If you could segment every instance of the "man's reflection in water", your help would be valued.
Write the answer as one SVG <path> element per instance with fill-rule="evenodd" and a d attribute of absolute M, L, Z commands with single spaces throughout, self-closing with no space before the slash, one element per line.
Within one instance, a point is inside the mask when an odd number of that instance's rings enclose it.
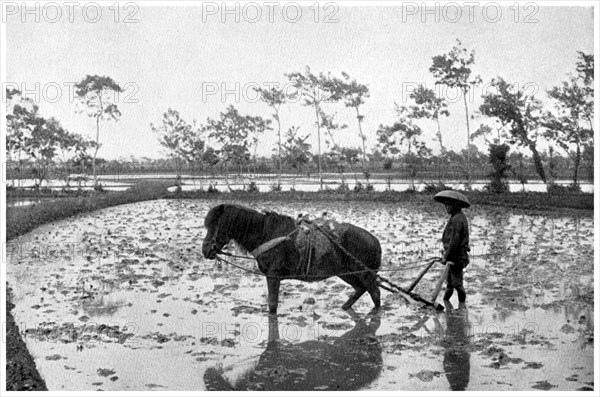
<path fill-rule="evenodd" d="M 349 312 L 356 324 L 353 328 L 339 337 L 332 337 L 325 340 L 308 340 L 295 345 L 280 339 L 277 315 L 269 317 L 269 336 L 266 349 L 254 363 L 240 371 L 233 366 L 224 368 L 214 367 L 208 368 L 204 374 L 206 390 L 355 390 L 366 387 L 380 375 L 383 366 L 382 349 L 375 335 L 381 323 L 380 312 L 373 312 L 363 318 L 350 309 Z"/>
<path fill-rule="evenodd" d="M 460 303 L 457 311 L 450 302 L 445 301 L 446 325 L 447 327 L 443 344 L 446 348 L 443 361 L 443 365 L 446 376 L 452 390 L 455 391 L 464 391 L 468 387 L 470 376 L 469 326 L 468 317 L 468 311 L 465 303 Z"/>

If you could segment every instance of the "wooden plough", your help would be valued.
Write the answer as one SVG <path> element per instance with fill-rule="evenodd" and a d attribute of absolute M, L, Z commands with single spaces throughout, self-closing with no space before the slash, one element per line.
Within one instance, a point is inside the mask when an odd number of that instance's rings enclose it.
<path fill-rule="evenodd" d="M 329 231 L 316 224 L 312 223 L 318 230 L 329 238 L 332 243 L 334 244 L 352 260 L 361 267 L 361 271 L 368 271 L 374 274 L 377 278 L 379 286 L 384 289 L 391 292 L 399 292 L 407 295 L 414 300 L 433 307 L 437 310 L 444 311 L 444 306 L 440 304 L 436 303 L 437 298 L 453 262 L 447 262 L 436 284 L 436 286 L 429 300 L 416 293 L 412 292 L 415 287 L 423 277 L 431 268 L 435 263 L 440 262 L 440 258 L 433 258 L 430 262 L 420 273 L 407 289 L 404 288 L 377 274 L 374 270 L 370 269 L 338 243 L 334 236 L 331 235 Z"/>
<path fill-rule="evenodd" d="M 409 296 L 414 300 L 433 307 L 437 310 L 442 311 L 444 310 L 444 306 L 440 304 L 436 303 L 437 298 L 449 271 L 452 262 L 447 262 L 436 284 L 436 286 L 429 300 L 416 293 L 412 292 L 416 286 L 423 277 L 431 268 L 434 264 L 440 261 L 439 258 L 435 258 L 426 266 L 408 288 L 403 288 L 387 279 L 378 275 L 377 276 L 380 281 L 380 287 L 392 292 L 399 292 Z M 388 284 L 387 286 L 382 284 L 383 281 Z"/>

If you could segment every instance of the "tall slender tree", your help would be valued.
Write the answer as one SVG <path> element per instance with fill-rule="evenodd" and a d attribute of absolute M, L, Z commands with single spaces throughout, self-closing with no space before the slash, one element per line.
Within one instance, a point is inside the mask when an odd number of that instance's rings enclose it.
<path fill-rule="evenodd" d="M 443 156 L 445 152 L 445 148 L 443 142 L 440 122 L 439 119 L 441 115 L 448 117 L 449 113 L 447 105 L 443 98 L 438 98 L 434 90 L 428 88 L 421 84 L 415 91 L 410 94 L 410 98 L 416 103 L 410 107 L 412 118 L 420 119 L 424 118 L 428 119 L 435 120 L 437 127 L 436 136 L 439 142 L 441 155 Z"/>
<path fill-rule="evenodd" d="M 119 84 L 114 81 L 110 76 L 87 75 L 84 79 L 75 85 L 75 92 L 79 100 L 87 109 L 88 116 L 94 118 L 96 122 L 96 144 L 93 156 L 93 170 L 94 186 L 98 185 L 96 160 L 98 151 L 100 147 L 100 122 L 103 120 L 112 120 L 116 121 L 120 118 L 121 114 L 116 104 L 117 100 L 116 96 L 123 91 Z"/>
<path fill-rule="evenodd" d="M 368 167 L 366 151 L 366 140 L 367 138 L 362 129 L 362 122 L 365 117 L 360 111 L 360 107 L 365 103 L 365 99 L 370 97 L 368 86 L 358 83 L 355 79 L 351 79 L 347 73 L 341 72 L 344 80 L 336 79 L 340 87 L 336 90 L 340 93 L 346 107 L 355 109 L 359 130 L 359 134 L 362 144 L 362 152 L 363 172 L 368 176 Z"/>
<path fill-rule="evenodd" d="M 432 57 L 433 63 L 429 69 L 436 80 L 436 84 L 440 84 L 450 88 L 459 88 L 463 97 L 465 109 L 465 116 L 467 132 L 467 148 L 468 152 L 467 169 L 467 173 L 468 183 L 470 183 L 471 175 L 471 153 L 470 149 L 471 143 L 471 137 L 469 119 L 469 114 L 467 96 L 472 87 L 482 82 L 480 76 L 471 77 L 472 72 L 471 67 L 475 61 L 475 55 L 474 51 L 468 51 L 457 38 L 456 44 L 448 53 Z"/>
<path fill-rule="evenodd" d="M 279 170 L 278 177 L 278 185 L 280 188 L 283 170 L 282 161 L 282 142 L 281 131 L 280 108 L 287 101 L 287 97 L 285 93 L 282 89 L 271 87 L 270 91 L 263 88 L 254 89 L 260 95 L 260 99 L 270 107 L 273 111 L 272 117 L 277 123 L 278 145 L 278 166 Z"/>
<path fill-rule="evenodd" d="M 318 75 L 313 74 L 307 65 L 304 75 L 299 72 L 294 72 L 286 75 L 301 96 L 305 106 L 313 106 L 315 113 L 318 144 L 318 172 L 320 183 L 320 188 L 323 188 L 322 166 L 321 155 L 321 106 L 326 101 L 336 101 L 340 100 L 341 96 L 338 90 L 339 86 L 331 76 L 321 73 Z"/>

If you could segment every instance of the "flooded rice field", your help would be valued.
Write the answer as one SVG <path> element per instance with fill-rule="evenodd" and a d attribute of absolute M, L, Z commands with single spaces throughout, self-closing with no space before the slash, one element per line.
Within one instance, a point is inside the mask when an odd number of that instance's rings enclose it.
<path fill-rule="evenodd" d="M 567 216 L 490 207 L 465 210 L 470 222 L 473 257 L 465 272 L 467 307 L 458 307 L 455 295 L 444 312 L 437 312 L 382 290 L 382 310 L 372 314 L 372 301 L 365 294 L 348 313 L 339 309 L 353 290 L 336 277 L 318 283 L 283 281 L 277 318 L 267 315 L 265 277 L 202 258 L 203 216 L 216 202 L 204 200 L 160 200 L 110 208 L 46 225 L 9 243 L 7 277 L 13 290 L 14 318 L 49 390 L 350 390 L 594 390 L 593 213 Z M 299 212 L 316 217 L 326 210 L 336 220 L 352 222 L 371 231 L 383 243 L 382 275 L 406 287 L 419 272 L 424 259 L 439 256 L 441 232 L 447 218 L 443 206 L 421 204 L 264 202 L 254 206 L 296 216 Z M 437 265 L 417 287 L 417 292 L 428 297 L 442 268 Z M 254 262 L 236 258 L 238 266 L 256 269 Z"/>

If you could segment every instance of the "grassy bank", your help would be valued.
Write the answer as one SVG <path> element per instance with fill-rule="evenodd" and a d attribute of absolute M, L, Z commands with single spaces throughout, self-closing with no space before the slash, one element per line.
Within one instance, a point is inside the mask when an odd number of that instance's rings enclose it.
<path fill-rule="evenodd" d="M 310 192 L 277 192 L 255 193 L 242 192 L 220 193 L 196 192 L 182 192 L 176 196 L 182 198 L 201 199 L 221 197 L 225 202 L 228 198 L 250 201 L 276 201 L 280 200 L 311 201 L 369 201 L 398 203 L 407 202 L 422 202 L 431 200 L 436 192 L 419 192 L 407 191 L 399 192 L 391 191 L 377 192 L 373 191 L 349 192 L 340 192 L 333 190 L 332 191 Z M 511 193 L 497 194 L 475 191 L 464 192 L 474 206 L 481 205 L 489 205 L 523 209 L 544 210 L 570 209 L 585 210 L 594 210 L 594 195 L 587 193 L 563 193 L 559 194 L 537 193 Z"/>
<path fill-rule="evenodd" d="M 42 202 L 35 205 L 24 207 L 8 207 L 7 212 L 7 238 L 10 240 L 26 233 L 41 225 L 73 216 L 113 206 L 149 200 L 173 197 L 195 199 L 212 199 L 216 201 L 241 200 L 250 202 L 271 201 L 322 201 L 329 202 L 350 201 L 409 202 L 430 202 L 435 192 L 420 193 L 408 191 L 402 192 L 332 191 L 310 192 L 276 192 L 260 193 L 238 192 L 223 193 L 195 192 L 169 193 L 166 187 L 173 186 L 174 182 L 144 181 L 123 192 L 86 192 L 63 194 L 49 191 L 26 194 L 22 191 L 8 191 L 8 198 L 51 198 L 56 200 Z M 490 205 L 531 210 L 555 211 L 574 210 L 593 210 L 594 194 L 573 193 L 563 192 L 559 194 L 537 193 L 514 193 L 496 194 L 472 191 L 466 193 L 474 206 L 481 205 Z M 19 330 L 10 312 L 13 306 L 10 299 L 10 294 L 7 295 L 7 390 L 45 390 L 46 386 L 36 369 L 35 364 L 20 336 Z"/>
<path fill-rule="evenodd" d="M 30 231 L 43 224 L 67 218 L 71 216 L 113 206 L 168 197 L 169 195 L 167 188 L 174 185 L 174 182 L 141 182 L 123 192 L 111 192 L 91 193 L 87 192 L 80 196 L 68 195 L 56 195 L 51 192 L 44 194 L 32 194 L 29 198 L 55 198 L 56 200 L 45 202 L 30 206 L 20 207 L 11 207 L 7 209 L 7 241 Z M 11 192 L 16 195 L 7 194 L 8 198 L 18 197 L 26 198 L 18 192 Z"/>

